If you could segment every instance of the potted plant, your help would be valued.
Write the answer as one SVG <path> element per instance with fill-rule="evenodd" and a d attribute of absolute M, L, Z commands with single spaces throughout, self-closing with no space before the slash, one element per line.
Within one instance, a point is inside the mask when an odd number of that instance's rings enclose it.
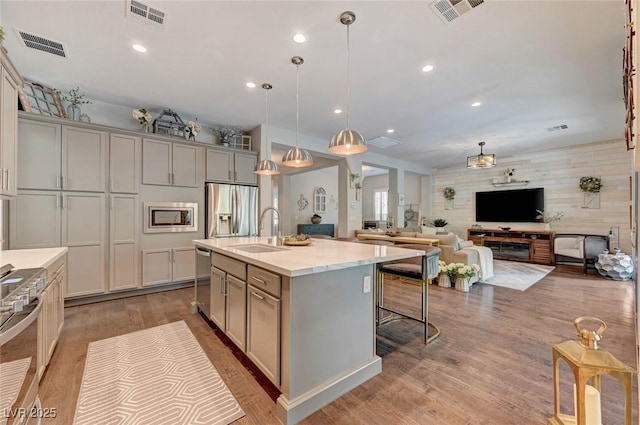
<path fill-rule="evenodd" d="M 76 121 L 80 120 L 82 113 L 79 105 L 84 104 L 91 104 L 91 101 L 85 99 L 85 95 L 79 92 L 79 87 L 74 88 L 76 89 L 72 89 L 66 94 L 61 95 L 63 100 L 69 103 L 69 105 L 67 108 L 67 112 L 68 118 Z"/>
<path fill-rule="evenodd" d="M 469 265 L 463 265 L 455 270 L 456 274 L 455 281 L 455 287 L 456 289 L 464 292 L 468 292 L 470 285 L 470 279 L 476 276 L 480 268 L 477 264 L 473 264 Z"/>
<path fill-rule="evenodd" d="M 538 214 L 536 217 L 537 220 L 541 220 L 545 225 L 545 230 L 550 230 L 552 223 L 560 221 L 564 217 L 564 213 L 560 211 L 553 213 L 546 213 L 542 210 L 535 210 Z"/>
<path fill-rule="evenodd" d="M 233 138 L 242 135 L 242 129 L 236 127 L 232 127 L 219 125 L 211 127 L 211 130 L 222 146 L 227 146 L 231 143 Z"/>
<path fill-rule="evenodd" d="M 444 228 L 448 223 L 445 219 L 439 218 L 432 220 L 432 224 L 437 230 L 437 232 L 444 232 Z"/>

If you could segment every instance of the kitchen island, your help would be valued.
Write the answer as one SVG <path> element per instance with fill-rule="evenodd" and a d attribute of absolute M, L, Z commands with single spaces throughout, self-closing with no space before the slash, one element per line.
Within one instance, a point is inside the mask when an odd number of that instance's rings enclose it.
<path fill-rule="evenodd" d="M 196 299 L 201 312 L 219 326 L 247 355 L 282 392 L 277 401 L 277 415 L 282 424 L 294 424 L 381 372 L 381 359 L 376 354 L 375 321 L 375 268 L 377 263 L 425 255 L 424 251 L 387 246 L 372 245 L 313 238 L 310 246 L 274 246 L 269 237 L 193 240 L 202 258 L 209 258 L 211 266 L 210 284 L 196 283 Z M 202 276 L 203 271 L 200 267 L 197 275 Z"/>

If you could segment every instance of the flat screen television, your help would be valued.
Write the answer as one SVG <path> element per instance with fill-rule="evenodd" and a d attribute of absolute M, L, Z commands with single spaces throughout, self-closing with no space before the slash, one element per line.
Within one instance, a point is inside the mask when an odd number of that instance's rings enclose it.
<path fill-rule="evenodd" d="M 541 222 L 541 220 L 536 218 L 539 214 L 537 210 L 544 211 L 544 188 L 534 188 L 532 189 L 506 190 L 500 191 L 476 192 L 476 221 L 481 222 Z"/>

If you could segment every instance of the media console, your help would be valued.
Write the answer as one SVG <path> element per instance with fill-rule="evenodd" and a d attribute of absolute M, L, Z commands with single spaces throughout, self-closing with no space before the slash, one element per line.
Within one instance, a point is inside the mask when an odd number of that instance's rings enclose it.
<path fill-rule="evenodd" d="M 527 262 L 550 265 L 554 264 L 554 255 L 553 248 L 554 232 L 550 231 L 505 230 L 481 229 L 468 229 L 467 239 L 473 241 L 475 245 L 480 245 L 488 247 L 493 251 L 493 258 Z"/>

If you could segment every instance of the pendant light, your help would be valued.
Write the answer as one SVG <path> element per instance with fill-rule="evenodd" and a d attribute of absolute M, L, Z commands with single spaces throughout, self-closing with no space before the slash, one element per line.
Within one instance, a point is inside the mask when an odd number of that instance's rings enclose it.
<path fill-rule="evenodd" d="M 496 159 L 495 154 L 483 154 L 483 147 L 485 144 L 484 140 L 483 142 L 479 142 L 480 149 L 480 153 L 481 154 L 467 157 L 467 167 L 475 169 L 482 168 L 491 168 L 495 166 L 497 162 Z"/>
<path fill-rule="evenodd" d="M 286 166 L 299 168 L 304 167 L 308 167 L 313 165 L 313 159 L 308 151 L 299 148 L 298 136 L 299 130 L 299 66 L 304 63 L 303 57 L 295 56 L 290 60 L 296 67 L 296 80 L 297 78 L 296 87 L 296 147 L 289 150 L 283 157 L 282 164 Z"/>
<path fill-rule="evenodd" d="M 280 168 L 276 163 L 269 159 L 263 159 L 257 163 L 254 169 L 254 174 L 265 175 L 275 175 L 280 174 Z M 265 144 L 269 150 L 268 135 L 268 128 L 269 124 L 268 117 L 268 92 L 272 89 L 272 85 L 268 83 L 264 83 L 261 87 L 265 90 Z"/>
<path fill-rule="evenodd" d="M 362 153 L 367 151 L 367 146 L 366 141 L 360 133 L 349 128 L 349 122 L 350 81 L 349 64 L 349 26 L 354 22 L 356 18 L 354 13 L 350 11 L 345 11 L 340 16 L 340 22 L 347 26 L 347 88 L 346 107 L 347 127 L 336 134 L 332 139 L 329 146 L 329 152 L 342 155 L 349 155 Z"/>

